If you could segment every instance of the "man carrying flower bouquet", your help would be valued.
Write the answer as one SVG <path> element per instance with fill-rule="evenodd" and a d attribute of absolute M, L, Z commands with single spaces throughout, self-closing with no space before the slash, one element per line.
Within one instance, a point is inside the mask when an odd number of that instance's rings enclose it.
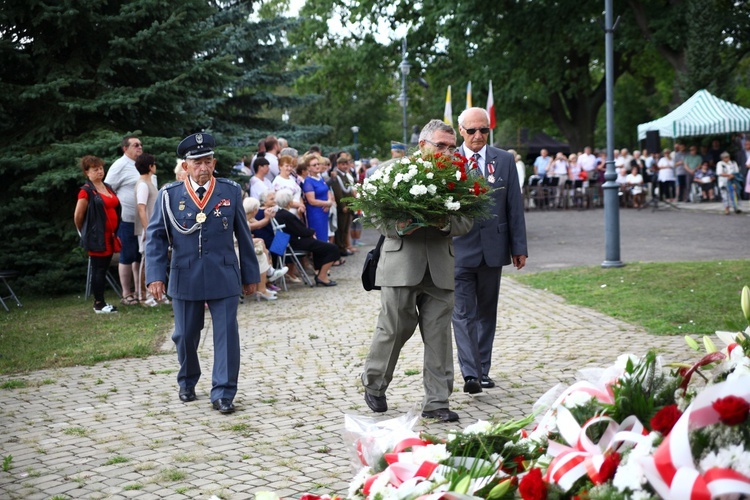
<path fill-rule="evenodd" d="M 519 270 L 523 268 L 528 254 L 523 201 L 513 154 L 487 145 L 490 119 L 484 108 L 468 108 L 458 117 L 459 130 L 464 142 L 461 148 L 462 154 L 472 162 L 471 174 L 483 177 L 487 180 L 494 203 L 492 207 L 492 217 L 475 220 L 471 231 L 464 235 L 454 238 L 455 258 L 455 303 L 452 320 L 458 355 L 459 365 L 465 382 L 463 391 L 472 394 L 482 392 L 483 388 L 492 388 L 496 385 L 489 375 L 497 315 L 497 309 L 502 267 L 512 263 Z"/>
<path fill-rule="evenodd" d="M 454 371 L 450 322 L 454 291 L 452 237 L 469 232 L 473 220 L 460 211 L 461 203 L 450 197 L 438 202 L 430 218 L 414 217 L 415 210 L 442 198 L 437 186 L 453 185 L 459 198 L 457 185 L 467 183 L 466 171 L 457 169 L 451 158 L 456 146 L 456 136 L 453 128 L 439 120 L 432 120 L 421 131 L 419 143 L 421 153 L 395 162 L 379 170 L 365 182 L 357 206 L 365 212 L 367 220 L 378 219 L 377 227 L 386 236 L 377 269 L 376 284 L 381 287 L 381 310 L 361 379 L 365 389 L 365 401 L 373 412 L 387 412 L 386 391 L 392 379 L 401 349 L 419 326 L 425 349 L 423 379 L 425 393 L 422 416 L 448 422 L 458 420 L 459 416 L 450 410 L 448 400 L 453 388 Z M 378 191 L 391 193 L 404 189 L 401 196 L 385 196 L 393 202 L 385 203 L 375 195 Z M 453 182 L 435 182 L 448 172 L 453 176 Z M 482 190 L 477 186 L 476 199 Z M 470 194 L 468 187 L 460 192 Z M 397 216 L 400 210 L 407 215 Z M 409 206 L 398 207 L 399 202 Z"/>

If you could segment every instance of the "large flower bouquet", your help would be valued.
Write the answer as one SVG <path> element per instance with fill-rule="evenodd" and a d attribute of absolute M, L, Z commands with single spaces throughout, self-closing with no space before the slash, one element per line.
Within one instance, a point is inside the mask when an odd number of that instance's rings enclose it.
<path fill-rule="evenodd" d="M 451 215 L 479 218 L 489 217 L 492 199 L 489 195 L 490 188 L 482 175 L 473 175 L 472 170 L 476 169 L 476 165 L 459 154 L 450 155 L 440 154 L 423 154 L 418 151 L 412 155 L 385 165 L 364 181 L 357 198 L 346 200 L 354 210 L 363 212 L 362 222 L 371 226 L 395 228 L 397 223 L 409 223 L 408 229 L 429 225 L 443 227 Z"/>
<path fill-rule="evenodd" d="M 351 442 L 361 469 L 349 487 L 348 498 L 357 500 L 515 498 L 527 500 L 562 499 L 736 499 L 750 498 L 750 326 L 743 332 L 716 332 L 724 348 L 718 348 L 710 337 L 703 337 L 704 353 L 693 363 L 665 363 L 653 350 L 641 357 L 623 355 L 609 368 L 581 370 L 577 382 L 570 386 L 553 388 L 536 403 L 533 416 L 503 425 L 480 421 L 460 431 L 452 431 L 446 439 L 410 432 L 415 419 L 399 421 L 399 425 L 362 429 Z M 750 288 L 744 286 L 741 307 L 750 325 Z M 686 337 L 687 344 L 697 350 L 703 350 L 696 340 Z M 537 424 L 532 431 L 526 430 L 534 420 Z"/>

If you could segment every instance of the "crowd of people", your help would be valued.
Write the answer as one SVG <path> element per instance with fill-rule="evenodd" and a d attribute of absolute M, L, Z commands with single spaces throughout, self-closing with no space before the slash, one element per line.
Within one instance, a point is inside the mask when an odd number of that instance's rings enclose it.
<path fill-rule="evenodd" d="M 717 139 L 709 146 L 676 142 L 673 150 L 666 148 L 661 151 L 636 150 L 631 153 L 627 148 L 612 151 L 621 207 L 642 208 L 648 193 L 653 198 L 671 203 L 680 202 L 722 202 L 726 214 L 741 212 L 740 201 L 750 196 L 750 180 L 747 174 L 750 164 L 750 137 L 736 135 L 731 144 L 723 144 Z M 602 185 L 605 181 L 607 158 L 606 150 L 593 152 L 589 146 L 582 152 L 567 155 L 559 151 L 553 158 L 545 148 L 532 164 L 526 186 L 527 206 L 541 208 L 564 208 L 596 204 L 597 200 L 602 200 Z M 521 156 L 512 151 L 516 158 L 520 181 L 525 184 L 520 174 L 527 172 Z"/>
<path fill-rule="evenodd" d="M 263 275 L 254 296 L 259 300 L 276 301 L 280 278 L 300 284 L 302 272 L 314 273 L 314 284 L 322 286 L 336 286 L 336 281 L 330 277 L 332 268 L 344 264 L 346 257 L 358 251 L 362 225 L 344 199 L 356 196 L 358 185 L 379 166 L 379 160 L 375 158 L 354 162 L 348 152 L 338 152 L 325 156 L 317 146 L 300 155 L 285 139 L 269 136 L 258 143 L 258 151 L 250 157 L 244 156 L 232 168 L 242 182 L 243 206 Z M 158 192 L 155 156 L 144 152 L 141 140 L 135 136 L 126 136 L 120 146 L 123 154 L 105 171 L 103 160 L 94 156 L 82 157 L 80 165 L 87 182 L 80 189 L 73 220 L 81 236 L 81 245 L 90 256 L 91 284 L 95 313 L 102 314 L 117 312 L 117 306 L 105 301 L 106 274 L 114 255 L 119 254 L 118 271 L 122 291 L 121 306 L 143 305 L 151 307 L 170 303 L 166 295 L 157 301 L 146 287 L 145 272 L 146 229 L 153 214 Z M 270 251 L 277 230 L 290 234 L 289 246 L 296 252 L 310 256 L 299 259 L 306 269 L 300 269 L 287 259 Z M 185 182 L 187 175 L 183 158 L 178 158 L 174 169 L 175 181 Z M 407 152 L 404 145 L 393 142 L 392 157 L 401 157 Z"/>

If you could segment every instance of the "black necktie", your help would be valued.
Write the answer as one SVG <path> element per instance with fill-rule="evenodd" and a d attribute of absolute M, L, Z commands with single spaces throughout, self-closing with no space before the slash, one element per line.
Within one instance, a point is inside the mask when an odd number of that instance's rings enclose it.
<path fill-rule="evenodd" d="M 202 186 L 200 186 L 196 191 L 199 197 L 199 200 L 202 200 L 206 191 L 206 188 Z"/>

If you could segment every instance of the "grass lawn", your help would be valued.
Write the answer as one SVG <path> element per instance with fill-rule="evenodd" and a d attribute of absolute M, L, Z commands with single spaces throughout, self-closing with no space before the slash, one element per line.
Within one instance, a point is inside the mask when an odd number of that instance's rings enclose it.
<path fill-rule="evenodd" d="M 588 307 L 624 321 L 641 326 L 651 333 L 661 335 L 681 335 L 686 333 L 711 334 L 717 330 L 740 331 L 747 326 L 740 305 L 741 292 L 744 285 L 750 285 L 750 260 L 729 261 L 629 264 L 621 268 L 587 267 L 512 276 L 515 280 L 533 287 L 546 290 L 564 298 L 570 303 Z"/>
<path fill-rule="evenodd" d="M 23 372 L 45 368 L 92 364 L 102 361 L 121 358 L 146 356 L 156 353 L 167 335 L 171 333 L 173 322 L 171 306 L 148 308 L 140 306 L 120 306 L 118 301 L 118 314 L 94 314 L 91 300 L 84 300 L 79 294 L 52 298 L 22 297 L 23 308 L 10 305 L 10 313 L 0 309 L 0 374 Z"/>

